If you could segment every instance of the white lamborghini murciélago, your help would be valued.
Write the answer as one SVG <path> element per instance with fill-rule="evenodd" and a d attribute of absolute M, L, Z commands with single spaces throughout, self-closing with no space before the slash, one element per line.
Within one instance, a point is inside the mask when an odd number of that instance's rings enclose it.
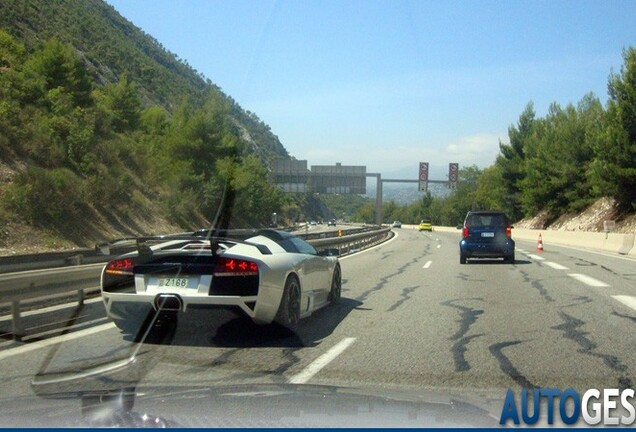
<path fill-rule="evenodd" d="M 282 231 L 268 229 L 259 231 L 245 230 L 229 230 L 221 232 L 200 231 L 186 237 L 176 237 L 152 246 L 140 244 L 135 252 L 122 255 L 107 263 L 101 274 L 101 291 L 107 314 L 120 329 L 134 331 L 150 312 L 187 312 L 191 308 L 237 308 L 258 324 L 267 324 L 275 321 L 289 328 L 294 328 L 300 320 L 325 305 L 339 301 L 341 293 L 341 270 L 336 250 L 330 249 L 319 252 L 310 244 L 292 234 Z"/>

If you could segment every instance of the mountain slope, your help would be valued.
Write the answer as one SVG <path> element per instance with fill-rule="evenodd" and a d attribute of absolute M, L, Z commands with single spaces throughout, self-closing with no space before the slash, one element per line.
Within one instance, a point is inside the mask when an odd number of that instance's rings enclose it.
<path fill-rule="evenodd" d="M 98 0 L 22 1 L 0 1 L 0 229 L 0 249 L 21 250 L 25 246 L 40 249 L 90 245 L 114 237 L 190 230 L 216 224 L 223 226 L 262 226 L 291 199 L 267 182 L 267 168 L 273 158 L 290 157 L 278 139 L 256 114 L 245 111 L 230 97 L 120 15 L 110 6 Z"/>
<path fill-rule="evenodd" d="M 62 0 L 58 1 L 38 0 L 3 0 L 0 4 L 0 26 L 15 38 L 23 43 L 28 51 L 52 38 L 73 45 L 97 85 L 115 84 L 124 76 L 136 84 L 144 106 L 159 105 L 173 113 L 184 100 L 190 98 L 201 103 L 209 92 L 217 93 L 231 105 L 231 114 L 237 127 L 248 134 L 251 148 L 266 162 L 275 157 L 288 157 L 288 153 L 278 139 L 254 113 L 248 113 L 210 81 L 190 67 L 185 60 L 179 60 L 176 55 L 164 49 L 160 43 L 124 18 L 111 6 L 99 0 Z"/>

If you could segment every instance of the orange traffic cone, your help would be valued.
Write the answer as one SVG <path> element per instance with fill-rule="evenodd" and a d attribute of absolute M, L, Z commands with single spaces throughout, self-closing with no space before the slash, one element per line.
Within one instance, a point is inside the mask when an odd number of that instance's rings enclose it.
<path fill-rule="evenodd" d="M 542 252 L 544 251 L 542 237 L 540 233 L 538 238 L 536 250 L 538 252 Z"/>

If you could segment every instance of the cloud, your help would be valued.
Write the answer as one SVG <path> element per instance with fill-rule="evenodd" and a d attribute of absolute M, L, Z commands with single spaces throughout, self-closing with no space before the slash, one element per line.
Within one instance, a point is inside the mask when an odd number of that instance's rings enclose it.
<path fill-rule="evenodd" d="M 451 141 L 446 147 L 447 154 L 455 157 L 455 161 L 465 166 L 476 165 L 482 168 L 492 165 L 499 152 L 499 140 L 505 141 L 505 134 L 480 133 L 474 135 L 459 137 Z"/>

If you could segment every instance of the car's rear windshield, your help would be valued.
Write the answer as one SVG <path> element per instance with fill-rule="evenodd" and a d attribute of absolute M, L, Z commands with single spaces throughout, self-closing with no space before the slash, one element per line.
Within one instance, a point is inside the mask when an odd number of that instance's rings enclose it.
<path fill-rule="evenodd" d="M 421 223 L 431 223 L 430 219 L 423 219 L 422 218 Z"/>
<path fill-rule="evenodd" d="M 468 215 L 466 219 L 465 225 L 468 227 L 483 226 L 491 226 L 504 227 L 509 225 L 507 218 L 505 214 L 499 213 L 474 213 Z"/>

